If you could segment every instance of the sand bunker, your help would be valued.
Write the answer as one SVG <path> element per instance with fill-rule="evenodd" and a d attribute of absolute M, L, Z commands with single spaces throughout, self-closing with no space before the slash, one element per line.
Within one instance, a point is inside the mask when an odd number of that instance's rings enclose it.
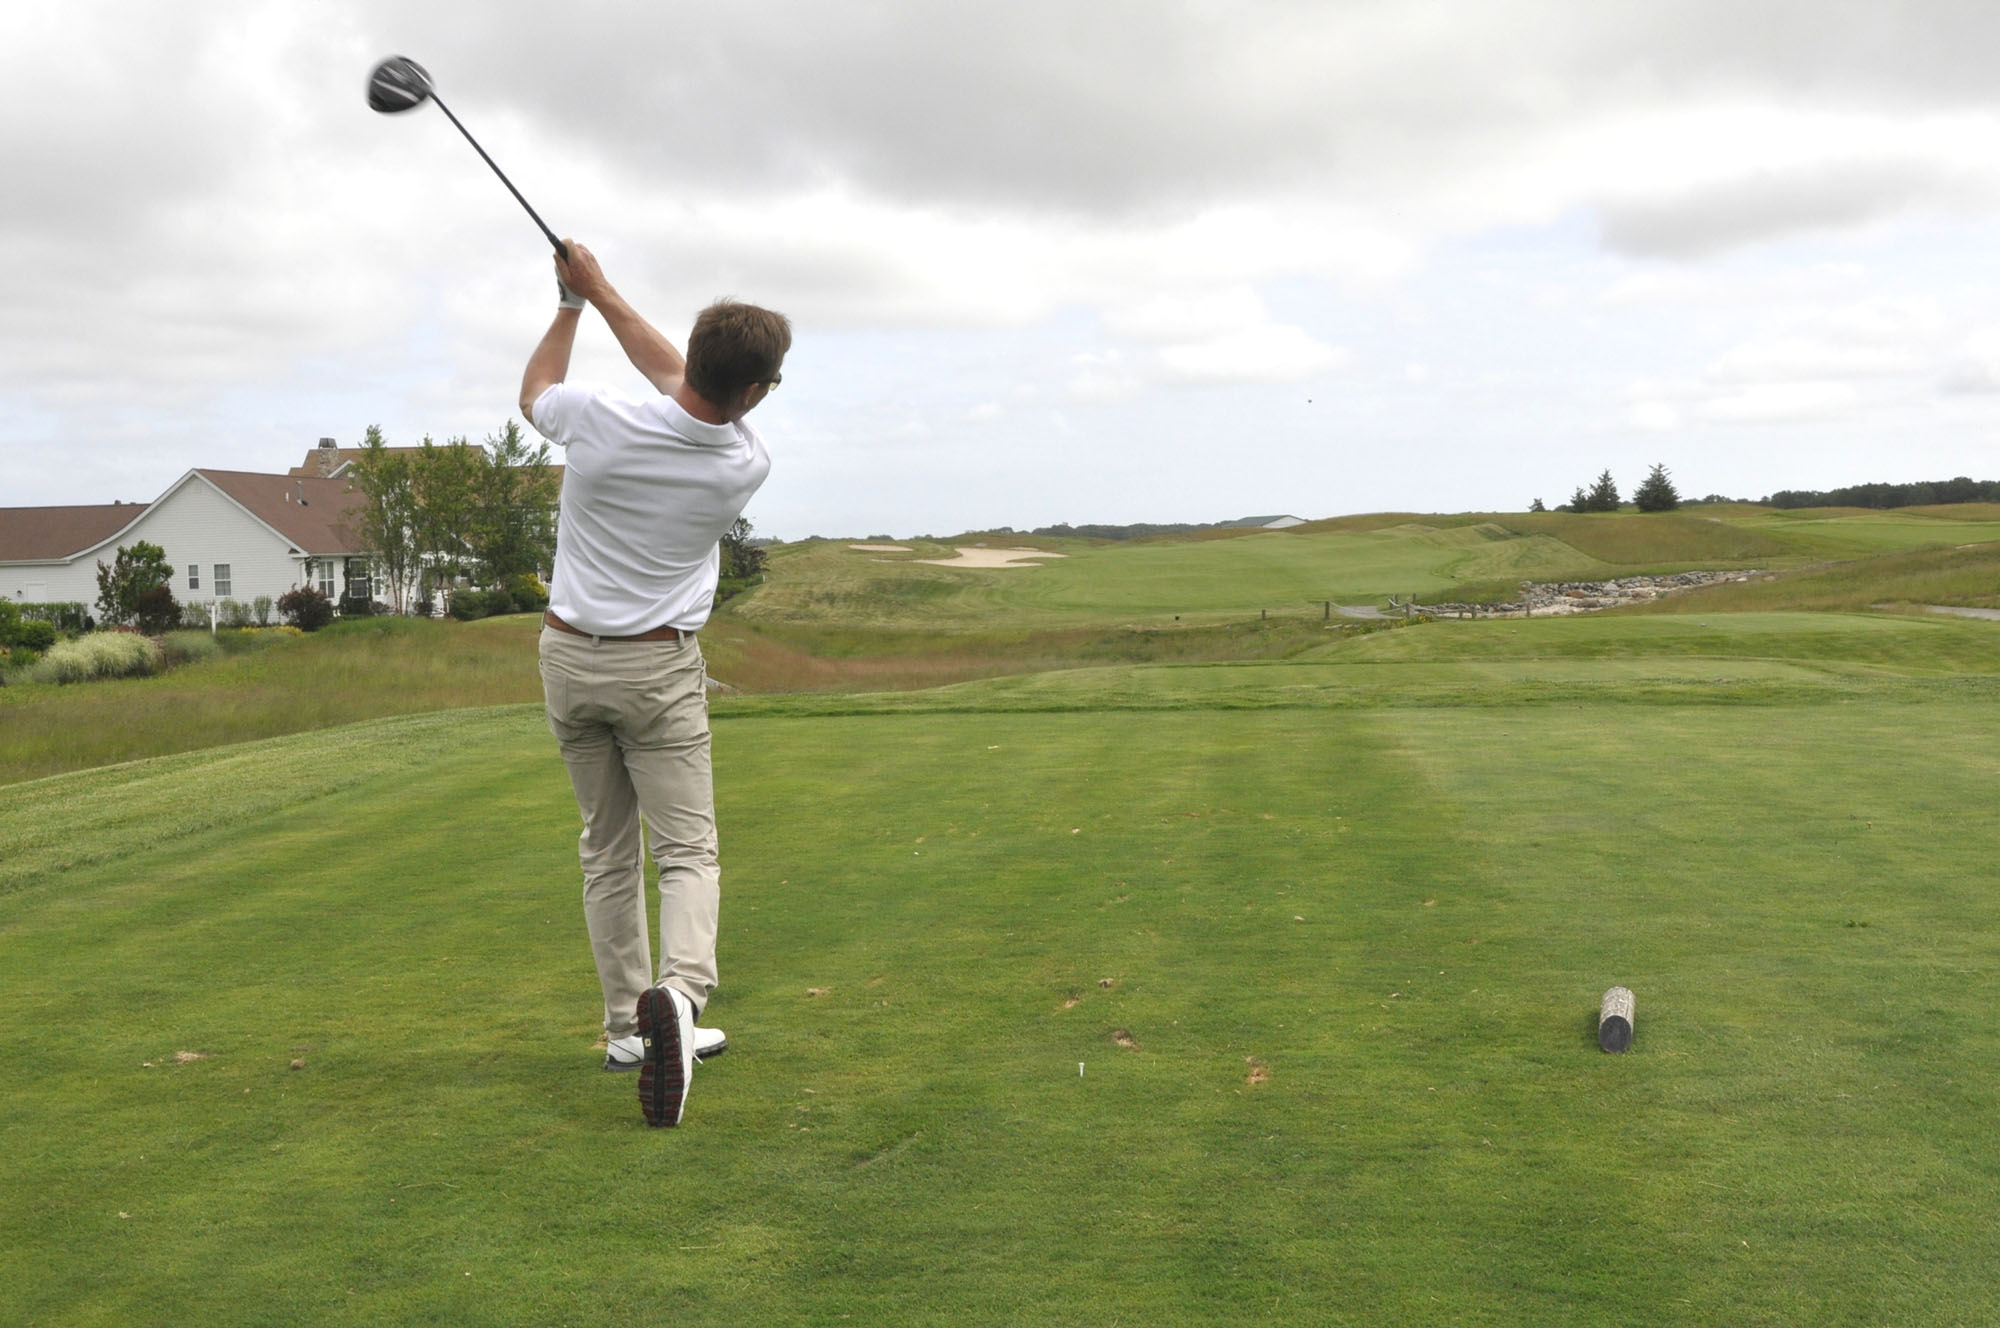
<path fill-rule="evenodd" d="M 894 544 L 858 543 L 860 544 L 850 544 L 849 548 L 854 551 L 873 552 L 907 552 L 911 551 L 910 547 Z"/>
<path fill-rule="evenodd" d="M 1040 565 L 1030 560 L 1042 558 L 1062 558 L 1063 554 L 1033 549 L 997 549 L 977 547 L 956 547 L 956 558 L 911 560 L 941 566 L 967 568 L 1001 568 L 1030 567 Z"/>

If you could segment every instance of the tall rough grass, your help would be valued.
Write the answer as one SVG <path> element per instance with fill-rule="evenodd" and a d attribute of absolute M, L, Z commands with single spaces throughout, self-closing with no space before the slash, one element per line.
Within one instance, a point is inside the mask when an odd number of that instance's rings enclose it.
<path fill-rule="evenodd" d="M 536 622 L 519 616 L 466 625 L 384 618 L 342 623 L 309 637 L 286 629 L 219 638 L 221 653 L 146 677 L 126 677 L 90 687 L 14 686 L 0 687 L 0 784 L 70 770 L 406 713 L 540 700 L 541 688 L 535 661 Z"/>
<path fill-rule="evenodd" d="M 207 630 L 189 630 L 169 633 L 162 640 L 165 664 L 171 667 L 213 658 L 223 653 L 223 646 L 219 638 Z"/>
<path fill-rule="evenodd" d="M 55 683 L 71 683 L 110 678 L 143 676 L 158 672 L 163 658 L 161 647 L 151 639 L 133 633 L 99 632 L 56 644 L 30 672 L 32 681 Z"/>
<path fill-rule="evenodd" d="M 1641 611 L 1659 613 L 1699 613 L 1804 610 L 1863 612 L 1882 608 L 1932 604 L 2000 608 L 2000 544 L 1988 543 L 1961 548 L 1916 550 L 1805 568 L 1756 581 L 1706 587 L 1653 602 Z"/>

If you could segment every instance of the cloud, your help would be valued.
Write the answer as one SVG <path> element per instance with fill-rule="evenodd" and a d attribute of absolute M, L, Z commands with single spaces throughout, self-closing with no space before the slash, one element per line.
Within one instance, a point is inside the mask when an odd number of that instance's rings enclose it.
<path fill-rule="evenodd" d="M 1728 352 L 1711 368 L 1710 379 L 1720 383 L 1744 383 L 1899 376 L 1923 371 L 1930 360 L 1918 347 L 1905 345 L 1844 345 L 1819 338 L 1792 336 L 1741 345 Z"/>
<path fill-rule="evenodd" d="M 1647 432 L 1660 432 L 1671 431 L 1679 427 L 1681 421 L 1680 412 L 1666 402 L 1648 400 L 1635 403 L 1629 412 L 1628 420 L 1633 428 Z"/>
<path fill-rule="evenodd" d="M 1160 349 L 1159 358 L 1172 380 L 1194 383 L 1213 383 L 1239 381 L 1284 382 L 1305 380 L 1341 367 L 1348 358 L 1345 350 L 1322 343 L 1298 327 L 1268 323 L 1229 330 L 1202 340 L 1169 345 Z"/>
<path fill-rule="evenodd" d="M 1155 381 L 1190 384 L 1298 381 L 1337 369 L 1348 359 L 1345 350 L 1326 344 L 1299 327 L 1273 322 L 1262 298 L 1247 284 L 1154 294 L 1138 302 L 1108 310 L 1103 321 L 1107 333 L 1151 346 L 1150 375 Z"/>
<path fill-rule="evenodd" d="M 1792 165 L 1709 183 L 1666 197 L 1608 203 L 1602 209 L 1602 239 L 1614 251 L 1641 257 L 1695 258 L 1777 237 L 1874 221 L 1922 204 L 1961 201 L 1974 192 L 1971 182 L 1934 164 L 1916 160 L 1883 160 Z"/>
<path fill-rule="evenodd" d="M 1951 396 L 1980 396 L 2000 394 L 2000 328 L 1976 330 L 1965 337 L 1950 359 L 1940 377 L 1939 388 L 1945 394 Z"/>
<path fill-rule="evenodd" d="M 487 430 L 510 408 L 523 352 L 547 317 L 547 258 L 529 221 L 440 114 L 370 115 L 360 89 L 373 60 L 399 50 L 427 64 L 445 98 L 553 226 L 591 241 L 622 288 L 667 328 L 722 292 L 763 300 L 793 313 L 805 345 L 899 333 L 956 346 L 1008 329 L 1041 398 L 1133 408 L 1167 389 L 1289 381 L 1346 370 L 1372 301 L 1397 292 L 1431 319 L 1382 336 L 1382 365 L 1430 365 L 1441 383 L 1489 383 L 1509 347 L 1454 340 L 1448 326 L 1484 326 L 1477 279 L 1415 295 L 1441 255 L 1514 245 L 1527 270 L 1559 246 L 1601 244 L 1597 312 L 1723 311 L 1696 341 L 1665 317 L 1623 347 L 1677 379 L 1711 368 L 1716 380 L 1658 402 L 1689 422 L 1773 409 L 1760 384 L 1858 382 L 1914 372 L 1950 392 L 1971 391 L 1987 363 L 1941 333 L 1871 342 L 1743 314 L 1771 291 L 1800 307 L 1846 300 L 1882 272 L 1797 274 L 1792 287 L 1738 263 L 1761 244 L 1922 214 L 1980 215 L 2000 193 L 2000 111 L 1984 58 L 2000 41 L 2000 9 L 1946 3 L 1514 0 L 1070 4 L 801 6 L 789 0 L 598 6 L 558 33 L 528 0 L 490 0 L 475 23 L 435 0 L 353 0 L 340 6 L 221 0 L 193 14 L 122 0 L 0 7 L 0 239 L 15 260 L 0 345 L 0 417 L 54 448 L 93 445 L 111 474 L 188 446 L 249 449 L 382 420 L 397 436 Z M 973 403 L 1006 398 L 982 366 L 931 365 L 924 415 L 942 439 Z M 1437 418 L 1438 432 L 1474 435 L 1520 403 L 1496 388 L 1473 419 Z M 88 500 L 0 445 L 10 485 L 32 466 L 37 498 Z M 1158 418 L 1188 418 L 1181 391 Z M 1079 344 L 1108 358 L 1071 364 Z"/>
<path fill-rule="evenodd" d="M 1136 395 L 1146 387 L 1145 378 L 1127 365 L 1122 354 L 1116 350 L 1104 352 L 1084 352 L 1071 357 L 1072 372 L 1067 383 L 1067 398 L 1075 404 L 1102 405 L 1123 401 Z"/>
<path fill-rule="evenodd" d="M 1702 417 L 1713 422 L 1731 424 L 1759 424 L 1819 420 L 1835 417 L 1854 407 L 1860 401 L 1860 394 L 1852 384 L 1838 382 L 1789 382 L 1758 384 L 1711 398 L 1701 408 Z"/>

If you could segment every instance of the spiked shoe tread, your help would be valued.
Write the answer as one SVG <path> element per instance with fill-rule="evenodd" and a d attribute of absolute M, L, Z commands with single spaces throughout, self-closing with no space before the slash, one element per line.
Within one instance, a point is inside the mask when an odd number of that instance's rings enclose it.
<path fill-rule="evenodd" d="M 637 1020 L 645 1051 L 637 1090 L 647 1125 L 658 1128 L 679 1125 L 687 1092 L 689 1055 L 684 1054 L 681 1017 L 672 992 L 657 986 L 642 993 L 637 1003 Z"/>

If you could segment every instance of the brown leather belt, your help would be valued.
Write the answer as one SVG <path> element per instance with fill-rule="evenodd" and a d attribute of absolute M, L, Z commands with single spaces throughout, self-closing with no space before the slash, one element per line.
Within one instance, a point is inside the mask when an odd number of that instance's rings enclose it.
<path fill-rule="evenodd" d="M 551 611 L 544 611 L 544 625 L 563 632 L 598 641 L 625 642 L 660 641 L 678 641 L 692 637 L 694 633 L 667 626 L 660 627 L 634 635 L 604 635 L 585 632 L 571 625 Z"/>

